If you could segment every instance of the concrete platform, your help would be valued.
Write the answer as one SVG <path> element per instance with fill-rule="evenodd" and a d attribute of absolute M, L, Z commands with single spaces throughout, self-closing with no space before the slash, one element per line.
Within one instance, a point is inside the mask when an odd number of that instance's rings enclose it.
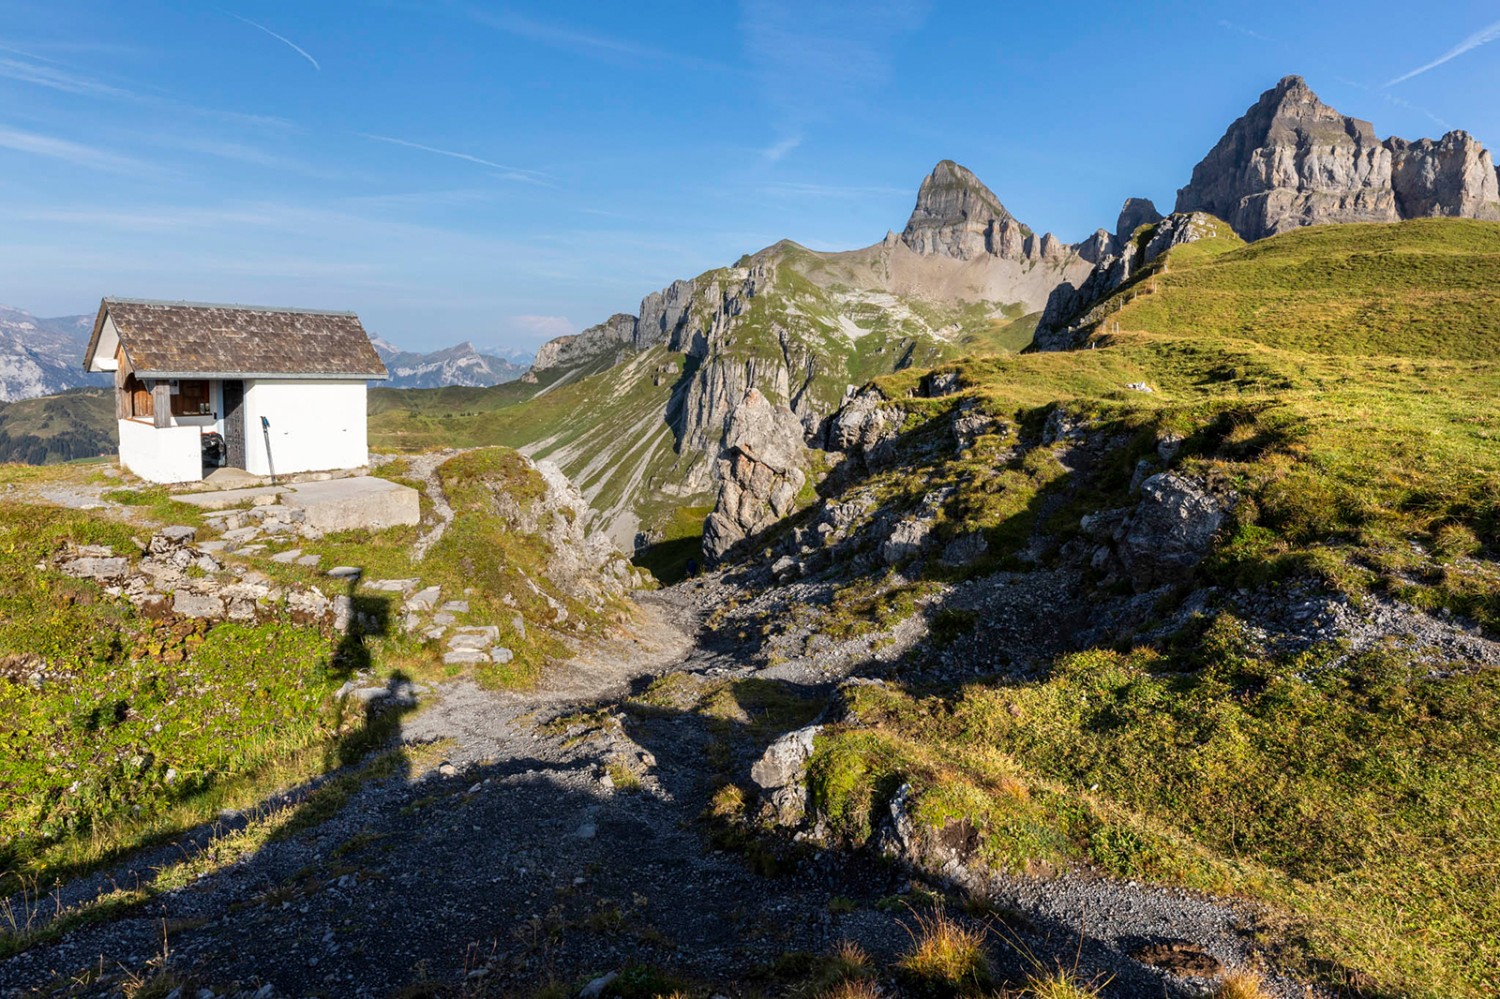
<path fill-rule="evenodd" d="M 172 498 L 177 501 L 193 505 L 205 510 L 223 510 L 249 502 L 253 503 L 259 497 L 277 497 L 290 487 L 281 486 L 261 486 L 247 488 L 173 494 Z"/>
<path fill-rule="evenodd" d="M 280 502 L 287 507 L 302 509 L 305 513 L 305 523 L 324 532 L 361 528 L 376 529 L 400 525 L 414 525 L 420 523 L 420 498 L 417 490 L 381 478 L 363 476 L 298 484 L 288 487 Z"/>

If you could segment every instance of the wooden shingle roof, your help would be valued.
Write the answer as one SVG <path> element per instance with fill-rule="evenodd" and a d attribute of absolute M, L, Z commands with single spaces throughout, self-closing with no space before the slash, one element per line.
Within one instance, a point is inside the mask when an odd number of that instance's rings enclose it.
<path fill-rule="evenodd" d="M 348 379 L 386 379 L 389 375 L 355 313 L 113 298 L 104 298 L 101 305 L 85 357 L 86 367 L 97 349 L 107 316 L 112 323 L 131 369 L 142 378 L 211 377 L 282 377 Z"/>

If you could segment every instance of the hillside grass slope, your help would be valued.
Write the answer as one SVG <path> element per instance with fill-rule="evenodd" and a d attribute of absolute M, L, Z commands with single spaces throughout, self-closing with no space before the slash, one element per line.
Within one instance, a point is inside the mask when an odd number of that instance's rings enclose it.
<path fill-rule="evenodd" d="M 918 510 L 925 497 L 942 496 L 929 552 L 974 533 L 987 540 L 985 556 L 959 569 L 928 555 L 890 569 L 841 554 L 839 563 L 867 568 L 836 583 L 827 606 L 806 610 L 826 635 L 881 629 L 916 611 L 928 617 L 931 637 L 907 664 L 908 685 L 855 688 L 846 720 L 824 731 L 809 769 L 812 797 L 835 839 L 868 843 L 898 787 L 909 785 L 915 817 L 932 834 L 960 821 L 977 830 L 978 856 L 998 869 L 1042 874 L 1083 864 L 1114 877 L 1152 879 L 1266 902 L 1265 933 L 1312 977 L 1361 995 L 1484 996 L 1500 991 L 1500 874 L 1491 849 L 1500 826 L 1500 671 L 1388 633 L 1355 649 L 1344 632 L 1294 647 L 1277 641 L 1256 609 L 1289 610 L 1310 594 L 1345 603 L 1353 616 L 1399 606 L 1476 638 L 1500 639 L 1500 294 L 1500 225 L 1456 219 L 1304 229 L 1248 246 L 1183 246 L 1117 294 L 1083 350 L 958 360 L 959 394 L 921 398 L 921 371 L 901 372 L 874 383 L 903 420 L 892 454 L 821 486 L 826 505 L 870 495 L 887 516 Z M 1208 556 L 1185 581 L 1151 590 L 1147 624 L 1048 659 L 1032 672 L 992 659 L 984 680 L 934 690 L 923 670 L 956 654 L 986 662 L 983 615 L 944 603 L 952 584 L 1075 571 L 1083 607 L 1121 607 L 1131 588 L 1089 564 L 1084 516 L 1132 506 L 1136 468 L 1170 469 L 1236 500 Z M 989 428 L 954 451 L 952 424 L 956 415 L 987 417 Z M 1099 615 L 1060 605 L 1059 621 Z M 1052 438 L 1045 426 L 1080 428 Z"/>

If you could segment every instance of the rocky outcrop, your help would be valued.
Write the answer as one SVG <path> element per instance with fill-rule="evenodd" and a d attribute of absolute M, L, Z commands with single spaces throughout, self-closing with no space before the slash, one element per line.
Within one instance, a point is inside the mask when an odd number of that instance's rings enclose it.
<path fill-rule="evenodd" d="M 153 534 L 138 562 L 105 546 L 68 546 L 58 553 L 53 563 L 64 574 L 98 583 L 108 595 L 125 597 L 146 616 L 251 622 L 287 617 L 298 623 L 348 630 L 352 619 L 350 597 L 337 593 L 330 597 L 316 586 L 305 589 L 279 586 L 263 574 L 240 566 L 228 568 L 207 549 L 224 550 L 225 542 L 196 543 L 196 530 L 186 526 L 171 526 Z"/>
<path fill-rule="evenodd" d="M 1129 577 L 1138 590 L 1184 578 L 1208 553 L 1231 504 L 1208 492 L 1198 483 L 1176 472 L 1165 472 L 1148 477 L 1141 485 L 1141 501 L 1120 532 L 1117 554 Z"/>
<path fill-rule="evenodd" d="M 823 432 L 821 444 L 827 450 L 846 453 L 861 463 L 878 462 L 882 445 L 896 437 L 902 424 L 903 415 L 899 408 L 890 405 L 884 395 L 874 388 L 866 388 L 849 399 L 828 422 Z"/>
<path fill-rule="evenodd" d="M 1300 77 L 1288 76 L 1262 95 L 1194 169 L 1189 184 L 1178 192 L 1177 212 L 1204 211 L 1224 219 L 1242 236 L 1250 241 L 1306 225 L 1351 222 L 1386 222 L 1431 215 L 1500 218 L 1500 198 L 1494 182 L 1494 165 L 1489 153 L 1466 133 L 1451 132 L 1440 141 L 1379 140 L 1369 122 L 1347 117 L 1322 102 Z"/>
<path fill-rule="evenodd" d="M 537 351 L 532 367 L 532 372 L 561 367 L 576 367 L 605 356 L 617 355 L 623 349 L 635 345 L 637 322 L 636 316 L 620 313 L 578 334 L 555 338 L 542 345 Z"/>
<path fill-rule="evenodd" d="M 1037 350 L 1065 350 L 1076 346 L 1084 330 L 1103 318 L 1099 311 L 1102 304 L 1148 265 L 1176 246 L 1226 234 L 1220 220 L 1201 212 L 1176 213 L 1152 224 L 1138 239 L 1129 237 L 1120 241 L 1118 253 L 1103 256 L 1088 277 L 1078 287 L 1061 283 L 1050 297 L 1032 340 Z"/>
<path fill-rule="evenodd" d="M 815 739 L 824 726 L 812 725 L 785 734 L 770 744 L 750 772 L 751 779 L 761 790 L 764 802 L 763 818 L 779 826 L 794 827 L 802 821 L 807 811 L 806 767 L 814 751 Z"/>
<path fill-rule="evenodd" d="M 1385 141 L 1392 154 L 1392 183 L 1402 218 L 1453 216 L 1500 220 L 1500 185 L 1490 153 L 1466 131 L 1451 131 L 1437 141 L 1422 139 L 1414 143 L 1394 137 Z"/>
<path fill-rule="evenodd" d="M 703 553 L 711 562 L 720 559 L 734 544 L 767 528 L 793 510 L 796 498 L 806 480 L 802 424 L 787 407 L 774 405 L 761 393 L 752 387 L 732 413 L 718 465 L 719 491 L 716 506 L 704 524 Z"/>
<path fill-rule="evenodd" d="M 1121 246 L 1128 242 L 1137 229 L 1143 225 L 1154 225 L 1164 218 L 1150 199 L 1130 197 L 1126 199 L 1118 216 L 1115 231 L 1116 238 Z"/>
<path fill-rule="evenodd" d="M 915 206 L 901 237 L 903 243 L 918 254 L 968 260 L 990 256 L 1013 260 L 1064 260 L 1072 249 L 1049 233 L 1039 237 L 1026 225 L 1018 221 L 972 172 L 952 161 L 944 160 L 922 181 Z"/>

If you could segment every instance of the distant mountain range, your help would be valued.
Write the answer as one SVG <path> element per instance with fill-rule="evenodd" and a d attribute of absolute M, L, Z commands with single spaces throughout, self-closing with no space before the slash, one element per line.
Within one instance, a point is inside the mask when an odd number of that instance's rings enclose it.
<path fill-rule="evenodd" d="M 94 319 L 92 314 L 42 318 L 20 309 L 0 304 L 0 403 L 51 395 L 76 388 L 109 386 L 108 375 L 90 375 L 81 370 L 81 362 Z M 532 356 L 518 350 L 483 353 L 467 342 L 429 353 L 409 352 L 375 336 L 372 341 L 392 376 L 385 388 L 430 388 L 448 386 L 487 387 L 518 379 L 527 369 Z"/>
<path fill-rule="evenodd" d="M 52 394 L 74 388 L 110 384 L 107 376 L 89 375 L 82 370 L 81 361 L 94 318 L 91 314 L 39 319 L 26 311 L 0 305 L 0 403 Z"/>
<path fill-rule="evenodd" d="M 373 342 L 392 377 L 382 387 L 395 388 L 434 388 L 448 386 L 487 387 L 515 380 L 528 369 L 530 358 L 520 354 L 521 363 L 498 355 L 481 353 L 468 341 L 429 354 L 405 351 L 378 337 L 373 337 Z"/>

